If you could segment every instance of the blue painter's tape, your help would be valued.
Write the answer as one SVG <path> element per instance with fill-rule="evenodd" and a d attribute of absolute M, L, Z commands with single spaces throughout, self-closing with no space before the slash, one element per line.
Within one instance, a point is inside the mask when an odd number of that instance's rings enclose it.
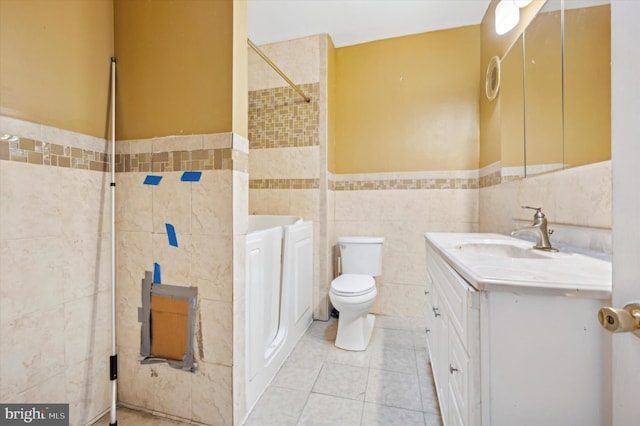
<path fill-rule="evenodd" d="M 197 182 L 200 180 L 202 172 L 200 171 L 186 171 L 182 174 L 181 178 L 181 181 L 186 182 Z"/>
<path fill-rule="evenodd" d="M 173 225 L 166 223 L 166 228 L 168 236 L 169 244 L 171 246 L 178 247 L 178 244 L 175 229 Z"/>
<path fill-rule="evenodd" d="M 161 273 L 160 266 L 158 263 L 154 263 L 153 283 L 156 284 L 161 284 Z"/>
<path fill-rule="evenodd" d="M 147 175 L 143 183 L 147 185 L 158 185 L 160 182 L 162 178 L 162 176 Z"/>

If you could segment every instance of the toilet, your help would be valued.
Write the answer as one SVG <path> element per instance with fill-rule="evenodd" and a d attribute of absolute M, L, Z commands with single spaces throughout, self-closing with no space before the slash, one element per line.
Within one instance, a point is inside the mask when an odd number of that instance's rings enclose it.
<path fill-rule="evenodd" d="M 341 274 L 332 281 L 329 294 L 331 302 L 339 313 L 338 327 L 335 345 L 342 349 L 353 351 L 363 351 L 367 348 L 373 329 L 375 318 L 369 311 L 375 300 L 377 293 L 374 277 L 381 275 L 383 237 L 339 237 L 338 242 L 340 249 L 340 256 Z"/>

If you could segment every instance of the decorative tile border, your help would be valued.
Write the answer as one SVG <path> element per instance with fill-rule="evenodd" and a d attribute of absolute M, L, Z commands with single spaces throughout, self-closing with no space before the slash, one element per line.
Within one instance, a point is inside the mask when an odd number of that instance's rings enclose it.
<path fill-rule="evenodd" d="M 315 178 L 301 179 L 249 179 L 249 189 L 319 189 L 319 179 Z"/>
<path fill-rule="evenodd" d="M 249 92 L 248 129 L 249 149 L 256 149 L 310 146 L 319 145 L 318 131 L 319 127 L 319 83 L 301 84 L 300 88 L 312 99 L 308 104 L 291 87 L 287 86 Z"/>
<path fill-rule="evenodd" d="M 28 138 L 24 138 L 4 132 L 0 129 L 0 160 L 4 160 L 28 163 L 38 165 L 44 165 L 86 170 L 101 171 L 105 172 L 110 170 L 109 160 L 110 156 L 106 153 L 53 143 Z"/>
<path fill-rule="evenodd" d="M 336 191 L 380 190 L 404 190 L 427 189 L 478 189 L 478 179 L 450 178 L 437 178 L 435 179 L 400 179 L 378 180 L 333 181 L 329 181 L 329 189 Z"/>
<path fill-rule="evenodd" d="M 154 172 L 152 173 L 179 171 L 206 170 L 229 170 L 246 171 L 248 162 L 248 158 L 247 154 L 236 152 L 231 148 L 222 148 L 220 149 L 203 149 L 188 151 L 177 151 L 150 153 L 122 154 L 116 154 L 116 172 Z"/>

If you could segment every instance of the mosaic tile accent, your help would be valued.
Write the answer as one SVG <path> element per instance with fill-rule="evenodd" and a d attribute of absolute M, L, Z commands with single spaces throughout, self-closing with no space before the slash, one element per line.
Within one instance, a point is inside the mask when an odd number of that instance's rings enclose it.
<path fill-rule="evenodd" d="M 500 170 L 496 171 L 494 171 L 494 172 L 484 176 L 481 176 L 479 180 L 479 186 L 480 188 L 484 188 L 500 184 L 503 180 L 502 175 Z"/>
<path fill-rule="evenodd" d="M 329 180 L 329 189 L 335 191 L 381 190 L 395 190 L 400 189 L 404 190 L 423 189 L 478 189 L 478 179 L 450 178 L 436 178 L 434 179 L 391 179 L 369 180 L 338 181 L 334 180 Z"/>
<path fill-rule="evenodd" d="M 309 103 L 305 102 L 300 95 L 288 86 L 249 92 L 248 130 L 249 148 L 254 149 L 311 146 L 319 145 L 318 131 L 319 127 L 319 83 L 299 85 L 300 89 L 312 99 Z"/>
<path fill-rule="evenodd" d="M 319 179 L 315 178 L 309 178 L 307 179 L 249 179 L 249 189 L 319 189 Z"/>
<path fill-rule="evenodd" d="M 110 170 L 109 160 L 110 156 L 106 153 L 31 139 L 27 138 L 23 138 L 0 131 L 0 160 L 4 160 L 28 163 L 32 164 L 53 166 L 106 172 Z"/>
<path fill-rule="evenodd" d="M 248 167 L 248 155 L 234 150 L 231 148 L 223 148 L 221 149 L 203 149 L 188 151 L 179 151 L 148 153 L 122 154 L 116 154 L 116 172 L 152 172 L 156 173 L 161 172 L 181 171 L 204 170 L 228 170 L 247 171 Z"/>

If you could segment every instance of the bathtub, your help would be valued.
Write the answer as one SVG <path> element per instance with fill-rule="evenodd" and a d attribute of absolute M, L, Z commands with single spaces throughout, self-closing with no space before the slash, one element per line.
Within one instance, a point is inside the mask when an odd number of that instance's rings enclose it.
<path fill-rule="evenodd" d="M 246 339 L 245 343 L 246 375 L 246 408 L 250 411 L 312 321 L 313 257 L 313 230 L 312 223 L 295 216 L 250 215 L 248 232 L 246 238 Z"/>

